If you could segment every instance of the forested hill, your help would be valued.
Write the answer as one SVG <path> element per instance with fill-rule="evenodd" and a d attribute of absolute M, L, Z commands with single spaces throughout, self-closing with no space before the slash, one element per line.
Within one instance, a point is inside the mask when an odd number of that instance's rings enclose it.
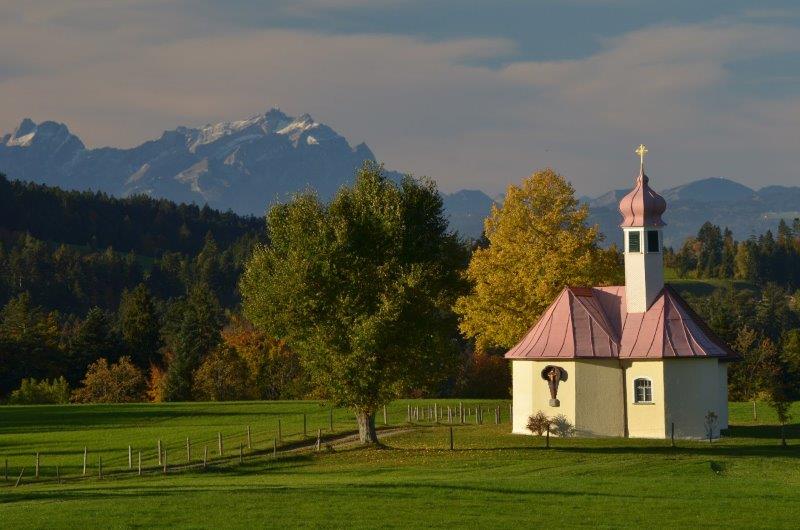
<path fill-rule="evenodd" d="M 63 191 L 59 188 L 33 183 L 10 180 L 0 173 L 0 233 L 5 241 L 13 233 L 27 233 L 39 240 L 87 247 L 91 249 L 104 249 L 111 247 L 116 251 L 144 256 L 155 257 L 171 252 L 193 255 L 201 251 L 209 234 L 221 249 L 226 249 L 242 237 L 262 234 L 264 227 L 264 218 L 244 216 L 189 204 L 177 204 L 168 200 L 139 196 L 124 198 L 115 198 L 103 193 L 95 192 Z"/>

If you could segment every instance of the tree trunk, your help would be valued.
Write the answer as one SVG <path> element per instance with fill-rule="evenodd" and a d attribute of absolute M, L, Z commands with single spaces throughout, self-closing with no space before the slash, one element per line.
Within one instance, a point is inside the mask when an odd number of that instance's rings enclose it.
<path fill-rule="evenodd" d="M 365 411 L 357 411 L 356 415 L 358 423 L 359 433 L 359 439 L 362 444 L 379 444 L 375 427 L 375 415 L 374 411 L 367 412 Z"/>

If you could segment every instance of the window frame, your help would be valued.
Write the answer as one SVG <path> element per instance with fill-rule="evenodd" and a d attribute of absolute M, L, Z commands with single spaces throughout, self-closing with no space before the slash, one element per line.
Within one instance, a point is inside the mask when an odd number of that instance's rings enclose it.
<path fill-rule="evenodd" d="M 642 234 L 640 230 L 633 231 L 627 231 L 627 244 L 626 249 L 628 253 L 642 253 Z M 632 241 L 635 240 L 637 248 L 632 250 Z M 631 237 L 635 235 L 635 238 Z"/>
<path fill-rule="evenodd" d="M 652 392 L 653 388 L 652 379 L 645 377 L 638 377 L 633 380 L 633 390 L 634 404 L 654 404 Z M 643 383 L 641 387 L 643 391 L 643 399 L 639 399 L 639 388 L 638 383 Z"/>
<path fill-rule="evenodd" d="M 647 253 L 657 253 L 661 252 L 661 237 L 658 230 L 647 230 L 645 240 Z M 651 234 L 655 234 L 656 249 L 654 251 L 651 247 Z"/>

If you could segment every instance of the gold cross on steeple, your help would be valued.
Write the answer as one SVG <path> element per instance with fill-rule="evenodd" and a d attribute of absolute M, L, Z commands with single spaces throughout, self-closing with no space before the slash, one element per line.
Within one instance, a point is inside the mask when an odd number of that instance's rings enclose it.
<path fill-rule="evenodd" d="M 644 158 L 645 156 L 648 152 L 648 150 L 644 144 L 640 144 L 638 148 L 636 149 L 635 153 L 639 155 L 640 157 L 640 169 L 643 174 L 644 171 Z"/>

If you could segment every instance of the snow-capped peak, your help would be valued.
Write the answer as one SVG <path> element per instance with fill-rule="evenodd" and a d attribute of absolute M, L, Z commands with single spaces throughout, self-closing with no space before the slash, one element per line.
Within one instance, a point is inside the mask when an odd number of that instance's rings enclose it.
<path fill-rule="evenodd" d="M 304 114 L 289 123 L 289 124 L 282 128 L 277 130 L 277 134 L 289 135 L 298 133 L 302 133 L 320 126 L 320 124 L 314 121 L 309 114 Z"/>
<path fill-rule="evenodd" d="M 28 118 L 24 118 L 13 134 L 8 135 L 4 137 L 6 146 L 11 147 L 30 147 L 34 145 L 44 145 L 51 150 L 55 150 L 68 145 L 78 149 L 83 149 L 84 147 L 81 141 L 75 136 L 71 134 L 68 128 L 64 124 L 51 121 L 47 121 L 37 124 Z"/>

